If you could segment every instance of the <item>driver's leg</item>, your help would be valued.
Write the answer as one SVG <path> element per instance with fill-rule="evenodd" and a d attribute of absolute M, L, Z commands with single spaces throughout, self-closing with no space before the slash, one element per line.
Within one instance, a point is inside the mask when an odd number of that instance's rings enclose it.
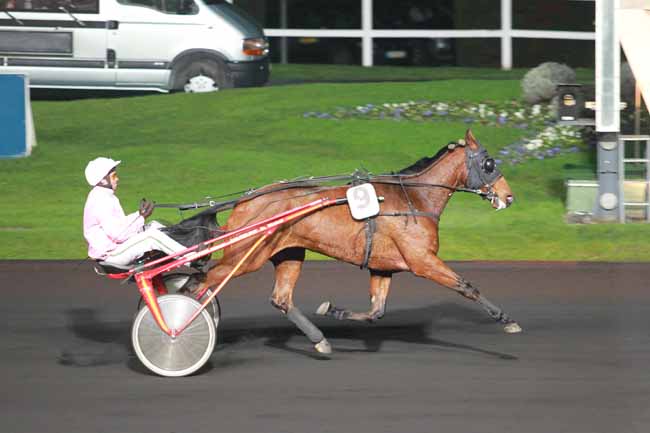
<path fill-rule="evenodd" d="M 108 254 L 105 260 L 109 262 L 121 265 L 127 265 L 133 262 L 147 252 L 154 250 L 158 250 L 168 254 L 173 254 L 187 248 L 176 241 L 159 230 L 154 228 L 151 228 L 130 238 Z"/>

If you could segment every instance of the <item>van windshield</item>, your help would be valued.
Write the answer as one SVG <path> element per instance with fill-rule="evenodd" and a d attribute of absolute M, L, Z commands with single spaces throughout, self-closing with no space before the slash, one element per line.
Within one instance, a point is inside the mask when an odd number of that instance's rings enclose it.
<path fill-rule="evenodd" d="M 233 24 L 239 26 L 242 31 L 249 34 L 249 37 L 263 36 L 263 31 L 257 20 L 242 9 L 224 0 L 204 0 L 202 1 L 218 14 Z"/>

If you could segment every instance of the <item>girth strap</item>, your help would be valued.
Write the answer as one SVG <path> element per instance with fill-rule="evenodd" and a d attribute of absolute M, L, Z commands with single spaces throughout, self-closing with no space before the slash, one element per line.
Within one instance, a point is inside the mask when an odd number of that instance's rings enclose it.
<path fill-rule="evenodd" d="M 360 265 L 360 269 L 368 268 L 368 265 L 372 251 L 373 241 L 373 237 L 376 230 L 376 221 L 374 216 L 370 218 L 366 219 L 366 225 L 365 229 L 366 241 L 364 257 L 362 264 Z"/>

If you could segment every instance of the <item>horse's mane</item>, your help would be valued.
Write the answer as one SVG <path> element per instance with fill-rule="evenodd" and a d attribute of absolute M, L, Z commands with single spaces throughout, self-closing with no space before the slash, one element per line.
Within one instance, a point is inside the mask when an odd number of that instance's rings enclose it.
<path fill-rule="evenodd" d="M 396 174 L 415 174 L 419 173 L 430 166 L 437 161 L 450 150 L 448 146 L 443 146 L 434 156 L 428 157 L 425 156 L 409 166 L 405 167 Z"/>

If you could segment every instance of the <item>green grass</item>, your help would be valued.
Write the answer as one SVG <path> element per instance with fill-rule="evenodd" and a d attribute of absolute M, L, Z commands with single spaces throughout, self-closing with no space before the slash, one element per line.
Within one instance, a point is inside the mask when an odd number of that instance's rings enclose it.
<path fill-rule="evenodd" d="M 307 84 L 236 90 L 202 95 L 157 95 L 127 98 L 33 103 L 38 145 L 30 158 L 0 161 L 0 259 L 72 259 L 85 257 L 85 245 L 81 231 L 82 209 L 88 189 L 82 173 L 88 160 L 103 154 L 121 160 L 119 197 L 126 211 L 134 211 L 141 196 L 161 202 L 187 202 L 298 176 L 349 173 L 361 165 L 375 173 L 400 169 L 424 155 L 432 155 L 448 141 L 463 136 L 465 124 L 356 120 L 339 121 L 302 118 L 303 112 L 332 110 L 341 106 L 429 99 L 440 101 L 468 100 L 473 101 L 510 99 L 519 97 L 519 81 L 511 78 L 500 80 L 495 78 L 488 80 L 439 80 L 428 82 Z M 567 225 L 564 221 L 564 164 L 586 164 L 589 155 L 577 154 L 551 160 L 533 162 L 503 169 L 518 199 L 512 209 L 495 213 L 487 203 L 473 196 L 456 195 L 441 219 L 441 257 L 450 260 L 648 260 L 650 225 Z M 473 133 L 493 152 L 523 136 L 521 129 L 476 127 Z M 178 214 L 172 210 L 156 210 L 155 219 L 178 221 Z"/>

